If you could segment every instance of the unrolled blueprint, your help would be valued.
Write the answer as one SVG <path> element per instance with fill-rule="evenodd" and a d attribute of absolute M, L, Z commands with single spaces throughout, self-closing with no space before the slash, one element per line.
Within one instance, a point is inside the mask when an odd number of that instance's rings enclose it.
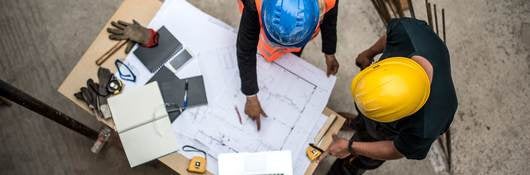
<path fill-rule="evenodd" d="M 258 97 L 264 110 L 268 117 L 261 119 L 261 130 L 257 131 L 255 122 L 248 118 L 244 113 L 245 95 L 240 92 L 240 81 L 236 53 L 236 31 L 231 27 L 201 11 L 184 0 L 166 0 L 149 26 L 155 28 L 164 26 L 180 41 L 193 57 L 190 61 L 182 66 L 196 66 L 196 68 L 187 68 L 183 67 L 180 71 L 199 69 L 204 79 L 208 105 L 186 109 L 172 125 L 179 147 L 190 145 L 203 149 L 207 152 L 207 167 L 210 172 L 217 173 L 217 156 L 221 153 L 288 150 L 292 151 L 294 174 L 303 174 L 307 168 L 310 162 L 305 156 L 305 149 L 325 123 L 326 117 L 321 114 L 326 105 L 336 80 L 335 76 L 327 77 L 325 72 L 294 55 L 288 54 L 274 62 L 267 62 L 258 55 L 257 62 L 257 71 L 259 90 Z M 129 54 L 126 61 L 138 70 L 144 76 L 153 76 L 142 65 L 138 65 L 134 54 Z M 141 79 L 131 86 L 145 83 L 149 78 L 138 78 Z M 189 158 L 197 154 L 180 151 L 178 152 Z M 236 110 L 241 114 L 242 123 L 240 123 Z"/>

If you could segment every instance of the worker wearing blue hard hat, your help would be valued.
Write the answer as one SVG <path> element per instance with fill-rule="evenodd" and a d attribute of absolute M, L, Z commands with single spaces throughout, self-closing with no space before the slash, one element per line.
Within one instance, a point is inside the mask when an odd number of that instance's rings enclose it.
<path fill-rule="evenodd" d="M 325 55 L 327 67 L 327 75 L 334 75 L 338 72 L 339 65 L 334 55 L 336 50 L 337 35 L 336 31 L 338 7 L 338 0 L 237 0 L 242 14 L 237 40 L 237 57 L 239 70 L 241 81 L 241 90 L 247 97 L 245 108 L 245 113 L 251 118 L 256 121 L 258 130 L 260 129 L 260 117 L 266 115 L 259 102 L 258 95 L 258 86 L 256 68 L 256 54 L 260 55 L 269 62 L 275 61 L 284 55 L 290 53 L 300 56 L 303 49 L 306 44 L 320 33 L 322 33 L 322 51 Z"/>

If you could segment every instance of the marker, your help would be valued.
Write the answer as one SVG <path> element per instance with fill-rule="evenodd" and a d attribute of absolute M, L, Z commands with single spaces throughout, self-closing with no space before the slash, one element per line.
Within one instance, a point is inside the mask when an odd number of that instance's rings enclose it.
<path fill-rule="evenodd" d="M 242 126 L 242 119 L 238 109 L 237 106 L 234 106 L 236 112 L 240 123 Z"/>

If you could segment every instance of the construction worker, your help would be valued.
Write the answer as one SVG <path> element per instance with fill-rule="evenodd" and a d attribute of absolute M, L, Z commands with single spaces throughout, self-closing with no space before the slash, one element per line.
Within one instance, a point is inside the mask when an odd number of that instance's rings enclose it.
<path fill-rule="evenodd" d="M 385 160 L 399 159 L 403 157 L 419 160 L 425 158 L 432 144 L 439 136 L 447 131 L 452 121 L 457 108 L 457 99 L 451 76 L 450 59 L 448 49 L 444 43 L 424 21 L 408 18 L 392 19 L 387 26 L 387 33 L 383 36 L 371 47 L 358 55 L 355 63 L 363 70 L 354 77 L 351 86 L 352 95 L 359 115 L 351 121 L 349 126 L 356 131 L 352 139 L 339 138 L 335 136 L 327 154 L 338 157 L 328 174 L 361 174 L 366 170 L 378 168 Z M 381 53 L 380 60 L 372 64 L 373 57 Z"/>
<path fill-rule="evenodd" d="M 245 113 L 256 122 L 258 131 L 260 128 L 260 117 L 266 115 L 261 106 L 258 99 L 258 86 L 256 70 L 256 53 L 259 53 L 266 61 L 271 62 L 288 53 L 293 53 L 300 56 L 305 45 L 321 31 L 322 35 L 322 51 L 325 55 L 327 67 L 327 75 L 334 75 L 338 72 L 339 65 L 334 55 L 336 50 L 337 35 L 336 32 L 336 25 L 338 9 L 338 0 L 238 0 L 239 6 L 242 14 L 238 33 L 237 44 L 237 57 L 239 70 L 241 81 L 241 91 L 247 96 L 245 108 Z"/>

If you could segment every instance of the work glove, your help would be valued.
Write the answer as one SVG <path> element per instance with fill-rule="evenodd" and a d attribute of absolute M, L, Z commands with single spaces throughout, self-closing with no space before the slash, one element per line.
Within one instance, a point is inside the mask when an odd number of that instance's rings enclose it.
<path fill-rule="evenodd" d="M 90 110 L 98 117 L 102 116 L 101 115 L 100 110 L 99 112 L 98 96 L 94 90 L 92 90 L 92 88 L 83 87 L 79 90 L 81 91 L 74 94 L 74 95 L 77 99 L 85 102 Z"/>
<path fill-rule="evenodd" d="M 111 24 L 114 28 L 111 27 L 107 28 L 107 32 L 110 32 L 109 39 L 114 40 L 127 40 L 127 46 L 125 52 L 129 53 L 135 43 L 139 43 L 142 47 L 146 47 L 150 48 L 156 46 L 158 39 L 158 35 L 153 29 L 149 29 L 145 27 L 140 24 L 135 20 L 133 20 L 133 23 L 129 23 L 119 20 L 116 22 L 112 20 Z"/>

